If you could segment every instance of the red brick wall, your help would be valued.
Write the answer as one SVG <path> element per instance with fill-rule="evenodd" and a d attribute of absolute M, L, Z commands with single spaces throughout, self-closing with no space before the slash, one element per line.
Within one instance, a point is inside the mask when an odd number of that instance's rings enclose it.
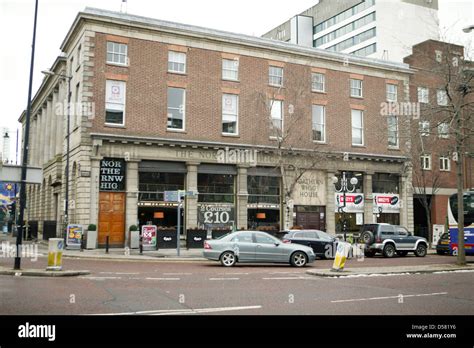
<path fill-rule="evenodd" d="M 124 68 L 106 64 L 106 34 L 98 33 L 95 37 L 93 91 L 97 115 L 93 122 L 92 132 L 180 139 L 204 140 L 218 142 L 270 145 L 275 143 L 269 139 L 271 134 L 266 112 L 262 103 L 262 95 L 278 95 L 285 100 L 285 125 L 289 126 L 296 118 L 298 122 L 287 142 L 300 148 L 313 148 L 311 125 L 311 103 L 326 103 L 327 145 L 316 145 L 322 149 L 393 155 L 402 155 L 401 151 L 387 150 L 386 119 L 380 115 L 381 103 L 386 100 L 386 79 L 364 76 L 363 99 L 350 98 L 349 73 L 332 70 L 326 70 L 326 93 L 311 93 L 311 67 L 285 63 L 284 70 L 284 88 L 280 90 L 268 85 L 268 60 L 246 56 L 239 56 L 239 82 L 223 81 L 221 77 L 222 52 L 188 47 L 187 56 L 186 76 L 167 73 L 168 44 L 131 38 L 128 43 L 129 67 Z M 124 128 L 113 128 L 105 126 L 105 83 L 107 74 L 127 75 L 126 124 Z M 186 85 L 186 130 L 185 134 L 167 131 L 167 83 Z M 240 96 L 239 121 L 239 137 L 227 137 L 221 135 L 221 105 L 222 93 L 228 89 L 237 90 Z M 351 105 L 364 107 L 365 147 L 351 147 Z M 288 114 L 289 104 L 295 105 L 295 115 Z M 401 82 L 398 91 L 399 100 L 403 99 Z"/>

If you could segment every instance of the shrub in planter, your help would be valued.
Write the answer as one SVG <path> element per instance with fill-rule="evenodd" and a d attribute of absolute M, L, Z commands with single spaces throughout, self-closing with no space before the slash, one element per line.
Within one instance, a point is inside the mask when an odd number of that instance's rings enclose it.
<path fill-rule="evenodd" d="M 135 232 L 140 230 L 139 229 L 136 225 L 132 225 L 129 227 L 129 231 L 131 232 Z"/>
<path fill-rule="evenodd" d="M 91 224 L 89 225 L 87 230 L 90 231 L 97 231 L 97 226 L 95 224 Z"/>

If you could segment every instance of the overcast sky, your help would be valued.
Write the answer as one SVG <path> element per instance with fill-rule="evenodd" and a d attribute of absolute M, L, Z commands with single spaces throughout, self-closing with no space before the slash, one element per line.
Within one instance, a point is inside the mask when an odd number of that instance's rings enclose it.
<path fill-rule="evenodd" d="M 142 0 L 128 0 L 127 11 L 129 13 L 234 32 L 259 36 L 298 13 L 314 5 L 317 0 L 240 0 L 232 3 L 216 0 L 182 0 L 164 1 Z M 0 0 L 0 37 L 2 44 L 0 55 L 0 95 L 2 108 L 0 112 L 0 127 L 8 127 L 15 131 L 18 125 L 17 120 L 22 111 L 26 108 L 34 10 L 34 0 Z M 33 96 L 40 85 L 43 77 L 41 71 L 50 68 L 59 53 L 59 47 L 78 12 L 88 6 L 120 11 L 122 0 L 39 0 L 39 9 L 33 87 Z M 464 34 L 460 29 L 474 23 L 474 0 L 439 0 L 440 4 L 439 16 L 442 30 L 451 41 L 463 44 L 473 39 L 474 33 Z"/>

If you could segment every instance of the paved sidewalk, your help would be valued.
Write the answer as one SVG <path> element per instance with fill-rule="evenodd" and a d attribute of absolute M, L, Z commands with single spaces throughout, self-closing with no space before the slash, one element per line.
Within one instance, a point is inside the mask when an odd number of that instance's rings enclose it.
<path fill-rule="evenodd" d="M 342 272 L 334 272 L 330 270 L 319 270 L 315 269 L 307 271 L 306 274 L 328 278 L 347 278 L 382 276 L 410 274 L 427 274 L 451 272 L 474 272 L 474 264 L 469 264 L 465 267 L 452 264 L 442 264 L 438 265 L 424 265 L 406 266 L 384 267 L 349 268 L 346 269 Z"/>
<path fill-rule="evenodd" d="M 184 244 L 181 247 L 179 258 L 177 255 L 177 250 L 175 249 L 151 251 L 144 251 L 142 256 L 138 250 L 132 250 L 124 248 L 110 249 L 108 255 L 104 249 L 86 250 L 64 250 L 63 254 L 63 258 L 103 259 L 120 260 L 159 261 L 208 261 L 202 255 L 202 249 L 186 249 Z M 46 241 L 40 240 L 36 242 L 28 241 L 24 241 L 23 245 L 37 245 L 39 256 L 47 256 L 48 252 L 48 245 Z M 7 242 L 11 245 L 15 245 L 16 239 L 10 235 L 0 234 L 0 252 L 1 250 L 2 243 Z"/>
<path fill-rule="evenodd" d="M 24 276 L 35 277 L 74 277 L 78 276 L 89 275 L 91 271 L 75 271 L 77 270 L 71 271 L 50 271 L 38 269 L 28 269 L 14 270 L 10 268 L 0 267 L 0 275 Z"/>

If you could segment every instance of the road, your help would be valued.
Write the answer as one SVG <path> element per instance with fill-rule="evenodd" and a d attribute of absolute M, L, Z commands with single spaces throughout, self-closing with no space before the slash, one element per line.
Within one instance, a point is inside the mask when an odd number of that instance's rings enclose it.
<path fill-rule="evenodd" d="M 324 269 L 331 268 L 332 260 L 318 260 L 306 269 L 297 269 L 284 265 L 239 265 L 230 269 L 221 267 L 217 262 L 143 262 L 72 259 L 64 259 L 64 269 L 86 269 L 91 271 L 90 275 L 77 278 L 43 278 L 0 276 L 0 314 L 26 315 L 31 314 L 59 315 L 78 314 L 148 314 L 152 315 L 175 314 L 241 314 L 256 315 L 262 314 L 315 315 L 369 315 L 392 314 L 397 315 L 474 314 L 474 273 L 455 273 L 416 275 L 405 275 L 341 279 L 329 279 L 310 276 L 305 273 L 310 267 Z M 454 263 L 454 258 L 434 255 L 422 259 L 414 257 L 387 259 L 380 258 L 366 259 L 363 263 L 352 259 L 346 267 L 400 266 L 405 265 Z M 47 259 L 40 258 L 34 263 L 23 259 L 23 267 L 43 268 Z M 0 259 L 0 266 L 11 266 L 13 259 Z"/>

